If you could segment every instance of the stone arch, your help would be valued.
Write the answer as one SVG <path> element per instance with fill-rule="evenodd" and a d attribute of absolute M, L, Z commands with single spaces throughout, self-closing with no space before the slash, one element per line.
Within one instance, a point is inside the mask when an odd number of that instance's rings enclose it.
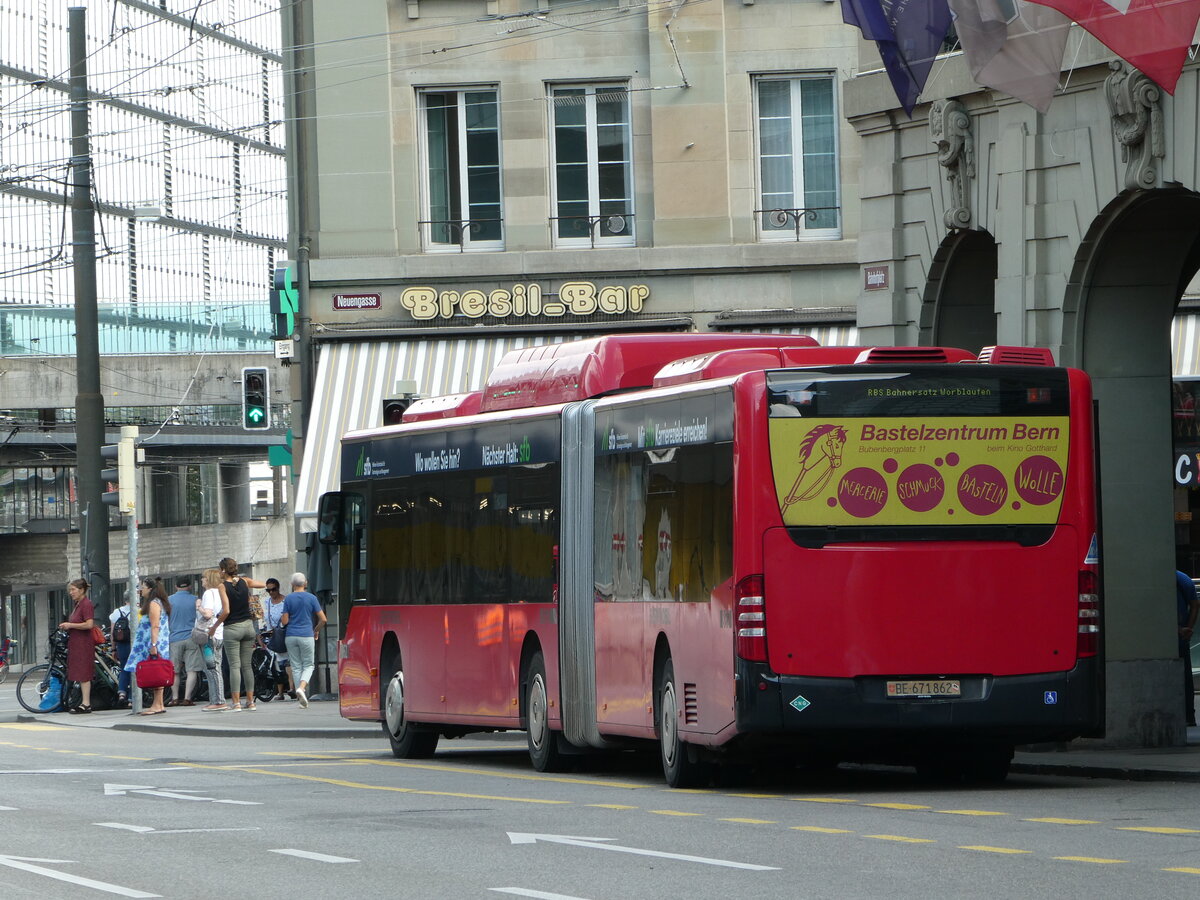
<path fill-rule="evenodd" d="M 1183 739 L 1173 586 L 1174 554 L 1172 491 L 1169 470 L 1171 455 L 1171 319 L 1184 289 L 1200 264 L 1200 194 L 1180 188 L 1147 191 L 1127 190 L 1113 199 L 1098 215 L 1078 249 L 1064 295 L 1061 363 L 1083 368 L 1091 376 L 1098 409 L 1106 640 L 1109 732 L 1145 746 L 1179 744 Z"/>
<path fill-rule="evenodd" d="M 996 344 L 995 284 L 997 275 L 997 246 L 991 234 L 981 230 L 961 230 L 948 234 L 936 251 L 932 261 L 922 300 L 919 327 L 919 344 L 926 346 L 953 346 L 977 352 L 983 347 Z"/>

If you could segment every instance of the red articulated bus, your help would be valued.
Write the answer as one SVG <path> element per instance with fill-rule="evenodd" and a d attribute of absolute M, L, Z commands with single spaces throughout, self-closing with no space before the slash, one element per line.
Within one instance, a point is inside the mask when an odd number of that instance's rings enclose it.
<path fill-rule="evenodd" d="M 1103 723 L 1098 534 L 1092 396 L 1083 372 L 1054 366 L 1047 351 L 998 347 L 977 356 L 950 348 L 823 347 L 797 336 L 647 334 L 609 337 L 516 350 L 503 359 L 481 392 L 414 402 L 400 425 L 347 434 L 342 443 L 342 490 L 322 497 L 319 540 L 338 545 L 340 600 L 350 611 L 337 659 L 341 714 L 352 719 L 379 719 L 397 757 L 429 757 L 441 737 L 524 728 L 535 768 L 554 771 L 579 752 L 658 742 L 667 783 L 681 787 L 704 779 L 713 763 L 751 760 L 778 765 L 855 759 L 893 761 L 960 778 L 1002 780 L 1016 745 L 1099 733 Z"/>

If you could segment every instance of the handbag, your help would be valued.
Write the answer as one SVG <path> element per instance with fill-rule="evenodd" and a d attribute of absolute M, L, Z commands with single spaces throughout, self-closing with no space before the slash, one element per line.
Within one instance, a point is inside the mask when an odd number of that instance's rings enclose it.
<path fill-rule="evenodd" d="M 136 680 L 138 688 L 147 688 L 152 689 L 165 687 L 172 684 L 174 680 L 174 666 L 170 660 L 155 656 L 146 659 L 138 663 L 136 667 Z"/>
<path fill-rule="evenodd" d="M 207 645 L 210 637 L 206 621 L 197 617 L 189 637 L 190 641 L 199 647 L 203 647 Z"/>
<path fill-rule="evenodd" d="M 272 651 L 279 654 L 287 654 L 286 637 L 286 627 L 281 624 L 276 625 L 271 635 L 269 647 Z"/>
<path fill-rule="evenodd" d="M 92 638 L 95 645 L 101 645 L 106 643 L 107 639 L 103 631 L 99 626 L 94 625 L 91 629 Z"/>

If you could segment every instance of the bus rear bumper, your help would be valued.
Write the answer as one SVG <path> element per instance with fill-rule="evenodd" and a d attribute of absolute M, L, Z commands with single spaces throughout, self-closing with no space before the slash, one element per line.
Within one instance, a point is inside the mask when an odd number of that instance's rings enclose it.
<path fill-rule="evenodd" d="M 1083 658 L 1069 671 L 1013 676 L 960 676 L 961 697 L 889 697 L 886 676 L 845 679 L 777 675 L 762 664 L 738 662 L 737 732 L 744 738 L 773 736 L 824 739 L 840 734 L 861 740 L 868 731 L 876 738 L 942 739 L 948 736 L 998 739 L 1010 744 L 1061 741 L 1096 733 L 1103 726 L 1100 662 L 1097 658 Z"/>

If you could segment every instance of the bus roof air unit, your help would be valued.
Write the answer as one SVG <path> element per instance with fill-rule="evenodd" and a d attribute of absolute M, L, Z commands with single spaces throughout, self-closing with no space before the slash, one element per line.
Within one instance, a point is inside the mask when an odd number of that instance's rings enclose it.
<path fill-rule="evenodd" d="M 1044 366 L 1055 366 L 1052 351 L 1048 348 L 998 345 L 994 346 L 984 347 L 979 354 L 979 362 L 986 364 L 998 364 Z"/>
<path fill-rule="evenodd" d="M 667 336 L 662 334 L 626 334 L 524 348 L 507 353 L 491 374 L 483 390 L 481 411 L 485 412 L 561 404 L 649 386 L 664 366 L 678 360 L 728 349 L 797 347 L 819 347 L 813 338 L 801 335 L 725 334 L 683 334 Z"/>
<path fill-rule="evenodd" d="M 967 351 L 949 347 L 875 347 L 862 350 L 855 360 L 856 363 L 881 364 L 931 364 L 970 361 L 975 361 L 975 356 Z"/>

